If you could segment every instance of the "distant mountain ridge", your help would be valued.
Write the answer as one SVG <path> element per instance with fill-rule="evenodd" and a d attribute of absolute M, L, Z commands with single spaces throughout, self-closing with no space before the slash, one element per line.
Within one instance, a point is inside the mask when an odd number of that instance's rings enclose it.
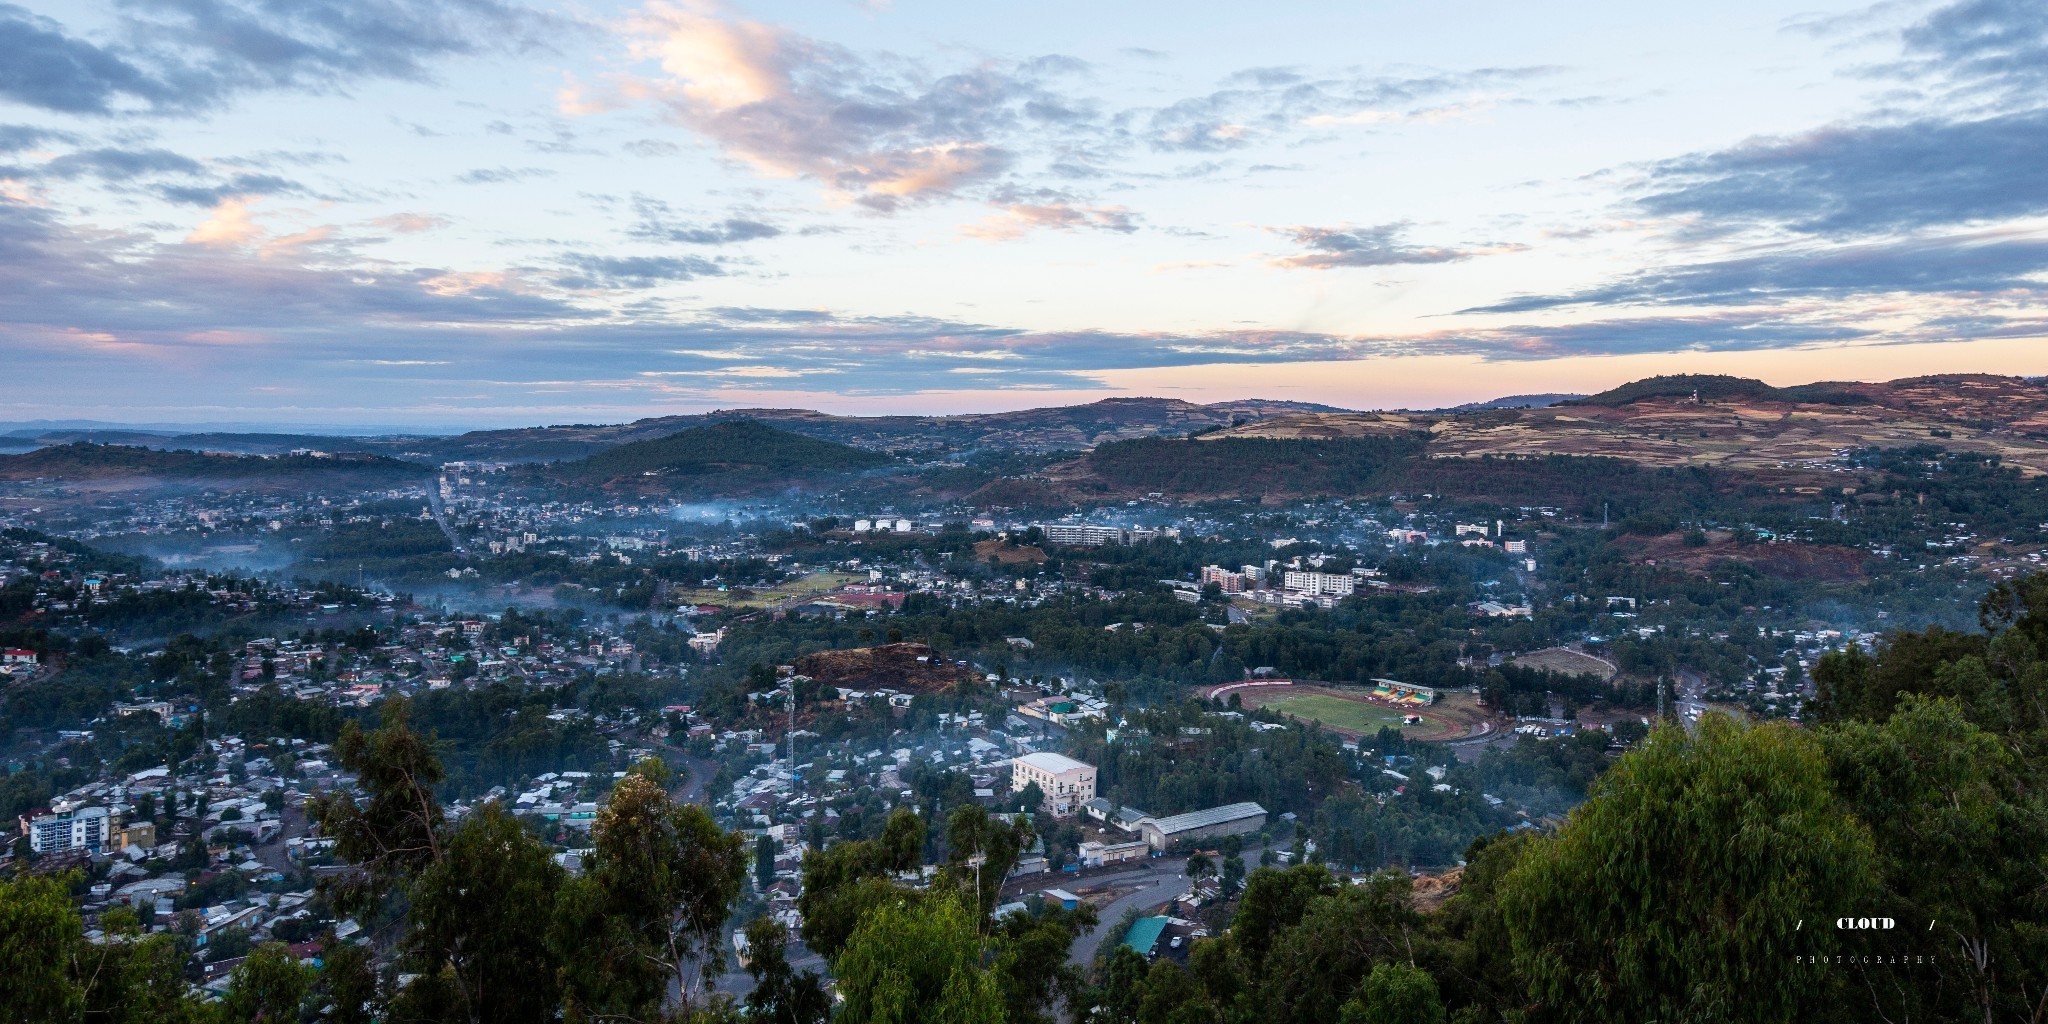
<path fill-rule="evenodd" d="M 840 416 L 811 410 L 750 408 L 646 419 L 619 425 L 577 425 L 471 432 L 427 446 L 451 459 L 546 459 L 588 454 L 608 445 L 649 439 L 693 426 L 745 419 L 823 440 L 886 453 L 937 455 L 993 448 L 1035 453 L 1086 449 L 1105 442 L 1146 436 L 1177 435 L 1306 412 L 1339 410 L 1311 403 L 1252 400 L 1201 405 L 1176 399 L 1114 398 L 1084 405 L 949 416 Z"/>
<path fill-rule="evenodd" d="M 670 490 L 721 486 L 749 491 L 841 472 L 868 470 L 894 463 L 889 456 L 772 427 L 754 420 L 735 420 L 690 428 L 660 438 L 624 443 L 583 459 L 554 464 L 545 471 L 553 478 L 574 483 Z"/>
<path fill-rule="evenodd" d="M 281 482 L 344 477 L 357 481 L 423 478 L 431 468 L 415 463 L 368 453 L 266 456 L 212 454 L 189 450 L 165 450 L 136 446 L 75 442 L 18 454 L 0 454 L 0 479 L 27 480 L 42 478 L 74 480 L 96 480 L 151 477 L 170 482 L 219 482 L 236 481 Z"/>
<path fill-rule="evenodd" d="M 1112 398 L 1081 405 L 944 416 L 844 416 L 803 409 L 748 408 L 649 418 L 619 424 L 571 424 L 473 431 L 451 436 L 396 435 L 353 437 L 306 433 L 160 432 L 93 427 L 14 432 L 0 439 L 0 449 L 115 439 L 137 448 L 279 455 L 302 449 L 339 454 L 358 452 L 427 465 L 456 461 L 568 463 L 591 458 L 604 451 L 723 423 L 748 422 L 816 440 L 925 464 L 961 460 L 981 451 L 1038 455 L 1086 451 L 1119 441 L 1192 437 L 1343 438 L 1437 431 L 1431 450 L 1447 455 L 1514 454 L 1599 454 L 1637 461 L 1679 464 L 1699 459 L 1749 461 L 1767 457 L 1776 434 L 1757 424 L 1797 414 L 1808 418 L 1805 429 L 1847 447 L 1902 444 L 1946 429 L 1960 445 L 1976 445 L 2026 465 L 2036 458 L 2028 448 L 2002 448 L 2001 437 L 2048 438 L 2048 386 L 2040 379 L 1959 373 L 1877 383 L 1836 381 L 1784 386 L 1729 375 L 1668 375 L 1637 380 L 1593 395 L 1521 394 L 1437 411 L 1361 413 L 1310 403 L 1259 399 L 1203 404 L 1168 398 Z M 1675 422 L 1701 418 L 1687 443 L 1678 431 L 1656 428 L 1652 411 Z M 1764 418 L 1737 430 L 1729 416 L 1737 406 Z M 1719 448 L 1723 436 L 1763 448 Z"/>
<path fill-rule="evenodd" d="M 1864 385 L 1823 382 L 1787 387 L 1776 387 L 1759 380 L 1725 375 L 1666 375 L 1631 382 L 1605 392 L 1576 399 L 1574 404 L 1617 406 L 1658 399 L 1697 399 L 1701 401 L 1720 401 L 1739 400 L 1842 405 L 1868 404 L 1878 396 Z"/>
<path fill-rule="evenodd" d="M 1487 401 L 1468 403 L 1452 407 L 1442 411 L 1451 412 L 1464 412 L 1505 409 L 1543 408 L 1588 398 L 1585 394 L 1558 393 L 1554 394 L 1533 394 L 1508 396 Z"/>
<path fill-rule="evenodd" d="M 938 456 L 992 448 L 1034 453 L 1086 449 L 1105 442 L 1153 436 L 1176 436 L 1294 414 L 1343 411 L 1331 406 L 1292 401 L 1244 400 L 1203 405 L 1176 399 L 1112 398 L 1084 405 L 944 416 L 841 416 L 803 409 L 746 408 L 648 418 L 621 424 L 570 424 L 481 430 L 446 436 L 398 435 L 352 437 L 288 433 L 177 432 L 93 427 L 13 432 L 21 448 L 82 440 L 111 441 L 157 448 L 182 448 L 253 454 L 279 454 L 302 448 L 326 451 L 364 451 L 424 462 L 469 461 L 549 462 L 580 459 L 617 445 L 660 438 L 689 428 L 745 419 L 819 439 L 885 453 Z"/>
<path fill-rule="evenodd" d="M 1716 375 L 1677 375 L 1645 379 L 1580 399 L 1539 407 L 1459 409 L 1436 412 L 1312 413 L 1284 416 L 1203 434 L 1195 441 L 1108 446 L 1046 470 L 1039 500 L 1137 497 L 1154 491 L 1186 498 L 1285 497 L 1434 488 L 1461 463 L 1504 457 L 1529 463 L 1516 474 L 1548 459 L 1580 459 L 1578 471 L 1554 464 L 1547 474 L 1589 473 L 1588 457 L 1653 469 L 1725 470 L 1753 485 L 1820 491 L 1842 450 L 1935 447 L 1996 457 L 2030 475 L 2048 474 L 2048 384 L 2039 379 L 1985 375 L 1942 375 L 1879 383 L 1823 382 L 1781 388 L 1753 379 Z M 1489 484 L 1509 496 L 1511 473 L 1495 466 Z M 1536 472 L 1513 487 L 1559 484 Z M 1395 465 L 1416 460 L 1436 467 L 1427 473 Z M 1325 470 L 1334 464 L 1353 467 L 1335 477 Z M 1211 452 L 1188 446 L 1225 446 Z"/>

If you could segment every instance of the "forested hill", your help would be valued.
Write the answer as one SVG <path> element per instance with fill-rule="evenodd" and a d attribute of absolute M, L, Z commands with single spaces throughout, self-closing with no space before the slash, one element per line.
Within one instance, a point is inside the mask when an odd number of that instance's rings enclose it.
<path fill-rule="evenodd" d="M 33 447 L 92 440 L 167 449 L 190 448 L 271 455 L 298 448 L 361 450 L 423 461 L 561 461 L 581 459 L 619 445 L 664 438 L 684 430 L 738 421 L 753 421 L 817 439 L 885 453 L 928 455 L 993 449 L 1036 453 L 1083 450 L 1103 443 L 1152 436 L 1176 436 L 1291 415 L 1341 411 L 1328 406 L 1292 401 L 1245 399 L 1203 405 L 1175 399 L 1120 397 L 1079 405 L 956 415 L 845 416 L 804 409 L 746 408 L 647 418 L 625 423 L 587 423 L 474 430 L 454 436 L 393 435 L 340 437 L 307 434 L 187 432 L 110 427 L 19 430 L 0 436 L 0 446 Z"/>
<path fill-rule="evenodd" d="M 682 430 L 736 421 L 753 421 L 814 438 L 880 452 L 926 454 L 992 449 L 1038 452 L 1081 450 L 1112 441 L 1154 436 L 1176 436 L 1280 416 L 1337 410 L 1316 404 L 1255 399 L 1200 405 L 1177 399 L 1111 398 L 1082 405 L 946 416 L 842 416 L 801 409 L 733 409 L 693 415 L 661 417 L 614 425 L 586 424 L 476 431 L 449 438 L 407 440 L 403 443 L 446 459 L 547 460 L 586 457 L 611 446 L 657 439 Z"/>
<path fill-rule="evenodd" d="M 1255 399 L 1198 404 L 1175 399 L 1119 397 L 1078 405 L 956 415 L 843 416 L 803 409 L 744 408 L 606 424 L 588 423 L 477 430 L 453 436 L 403 435 L 349 437 L 248 433 L 185 434 L 112 428 L 15 431 L 0 443 L 61 445 L 84 437 L 166 449 L 183 447 L 270 454 L 298 447 L 359 450 L 420 461 L 552 461 L 585 459 L 616 446 L 663 439 L 685 430 L 748 420 L 815 439 L 873 451 L 922 458 L 1001 450 L 1034 454 L 1083 451 L 1123 441 L 1204 435 L 1306 438 L 1425 432 L 1436 438 L 1432 454 L 1601 454 L 1662 464 L 1734 459 L 1754 450 L 1773 464 L 1846 447 L 1896 447 L 1933 436 L 1949 438 L 1951 448 L 1997 453 L 2011 463 L 2048 465 L 2048 383 L 2031 377 L 1947 375 L 1878 382 L 1834 381 L 1783 386 L 1728 375 L 1668 375 L 1637 380 L 1591 396 L 1555 394 L 1511 396 L 1432 412 L 1356 413 L 1308 403 Z M 1788 431 L 1798 438 L 1797 450 L 1777 451 Z"/>
<path fill-rule="evenodd" d="M 555 466 L 552 475 L 573 483 L 619 485 L 636 482 L 732 487 L 748 491 L 762 486 L 813 479 L 826 474 L 873 469 L 891 464 L 895 460 L 883 455 L 782 430 L 753 421 L 741 420 L 694 428 L 657 439 L 623 444 L 584 459 Z"/>
<path fill-rule="evenodd" d="M 1597 513 L 1602 500 L 1633 511 L 1653 494 L 1690 506 L 1709 502 L 1715 493 L 1743 483 L 1741 479 L 1711 470 L 1650 467 L 1620 458 L 1555 455 L 1509 458 L 1432 458 L 1427 434 L 1327 439 L 1225 438 L 1213 441 L 1149 439 L 1106 445 L 1044 474 L 1066 500 L 1085 501 L 1160 493 L 1186 500 L 1239 498 L 1275 500 L 1329 497 L 1454 494 L 1473 500 L 1544 504 Z"/>
<path fill-rule="evenodd" d="M 0 479 L 22 480 L 33 479 L 100 480 L 124 478 L 146 478 L 169 482 L 213 482 L 244 481 L 280 483 L 346 479 L 352 482 L 380 482 L 422 478 L 431 471 L 426 466 L 390 457 L 357 452 L 313 455 L 246 456 L 78 442 L 48 447 L 22 454 L 0 455 Z"/>
<path fill-rule="evenodd" d="M 1104 444 L 1043 474 L 1040 484 L 1057 493 L 1039 501 L 1142 498 L 1153 491 L 1175 498 L 1269 498 L 1444 493 L 1487 499 L 1522 497 L 1541 504 L 1569 505 L 1574 495 L 1621 486 L 1628 493 L 1679 486 L 1769 496 L 1853 488 L 1862 495 L 1884 482 L 1877 474 L 1862 472 L 1878 453 L 1914 450 L 2015 470 L 2026 479 L 2048 478 L 2048 383 L 2020 377 L 1941 376 L 1882 383 L 1826 382 L 1785 387 L 1729 376 L 1680 375 L 1645 379 L 1574 402 L 1527 408 L 1483 408 L 1449 412 L 1301 413 L 1247 422 L 1181 439 L 1154 438 Z"/>

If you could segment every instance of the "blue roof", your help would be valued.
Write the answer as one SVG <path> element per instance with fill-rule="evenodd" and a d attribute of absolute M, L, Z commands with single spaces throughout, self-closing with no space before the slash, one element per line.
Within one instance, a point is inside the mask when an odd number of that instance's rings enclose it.
<path fill-rule="evenodd" d="M 1164 916 L 1152 916 L 1138 919 L 1131 925 L 1122 943 L 1142 955 L 1149 956 L 1170 919 Z"/>

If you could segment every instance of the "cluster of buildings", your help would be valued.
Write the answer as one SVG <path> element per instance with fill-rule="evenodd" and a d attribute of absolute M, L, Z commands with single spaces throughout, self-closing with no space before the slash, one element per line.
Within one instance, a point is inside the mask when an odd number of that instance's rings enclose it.
<path fill-rule="evenodd" d="M 12 591 L 18 606 L 15 613 L 46 626 L 76 626 L 90 609 L 123 601 L 170 595 L 230 616 L 261 612 L 296 614 L 342 611 L 345 602 L 389 610 L 395 599 L 391 594 L 359 594 L 339 598 L 336 593 L 295 582 L 278 582 L 176 569 L 141 575 L 85 567 L 77 553 L 46 542 L 0 538 L 0 587 Z M 0 673 L 17 674 L 37 668 L 39 652 L 19 647 L 0 655 Z"/>
<path fill-rule="evenodd" d="M 163 538 L 168 543 L 196 542 L 235 545 L 238 537 L 253 538 L 302 526 L 327 526 L 347 521 L 367 504 L 394 501 L 425 501 L 427 494 L 421 486 L 366 490 L 346 495 L 286 497 L 239 488 L 187 492 L 137 501 L 105 496 L 92 503 L 89 513 L 64 513 L 54 509 L 35 515 L 0 519 L 0 526 L 30 526 L 85 540 L 124 534 Z M 165 557 L 173 561 L 190 556 L 172 554 Z"/>
<path fill-rule="evenodd" d="M 711 748 L 726 756 L 745 755 L 752 763 L 713 804 L 716 812 L 766 845 L 773 873 L 757 892 L 774 918 L 793 931 L 800 923 L 795 905 L 802 892 L 803 853 L 832 841 L 848 814 L 870 813 L 912 801 L 917 786 L 957 772 L 963 792 L 989 807 L 1017 808 L 1021 796 L 1036 786 L 1041 802 L 1028 810 L 1045 822 L 1072 822 L 1084 830 L 1076 848 L 1054 853 L 1045 848 L 1045 826 L 1032 847 L 1022 852 L 1013 874 L 1026 877 L 1055 870 L 1058 856 L 1071 855 L 1071 867 L 1099 869 L 1266 828 L 1267 811 L 1250 802 L 1158 818 L 1133 807 L 1119 807 L 1099 794 L 1097 767 L 1045 747 L 1070 724 L 1115 717 L 1102 698 L 1075 690 L 1054 694 L 1017 687 L 1003 691 L 1016 710 L 998 724 L 977 711 L 941 714 L 914 733 L 897 728 L 888 744 L 857 736 L 829 739 L 802 727 L 777 737 L 752 728 L 715 731 L 700 721 L 690 732 L 712 738 Z M 882 690 L 839 692 L 844 703 L 884 700 L 893 719 L 903 723 L 913 695 Z M 784 709 L 801 677 L 785 666 L 776 690 L 748 695 L 751 703 L 773 709 Z"/>
<path fill-rule="evenodd" d="M 1027 699 L 1016 706 L 1015 713 L 1019 717 L 1048 723 L 1062 727 L 1072 727 L 1088 720 L 1105 721 L 1109 718 L 1110 705 L 1100 697 L 1082 693 L 1069 694 L 1048 694 Z"/>
<path fill-rule="evenodd" d="M 1245 565 L 1235 571 L 1216 565 L 1204 566 L 1199 575 L 1199 588 L 1215 585 L 1226 595 L 1239 595 L 1266 603 L 1295 607 L 1310 605 L 1330 607 L 1379 575 L 1377 569 L 1357 568 L 1347 572 L 1326 572 L 1306 566 L 1298 557 L 1291 566 L 1270 559 L 1263 565 Z"/>
<path fill-rule="evenodd" d="M 1159 538 L 1178 538 L 1181 530 L 1176 527 L 1132 527 L 1060 522 L 1034 523 L 1049 543 L 1068 546 L 1095 547 L 1107 545 L 1126 545 Z"/>
<path fill-rule="evenodd" d="M 876 517 L 878 518 L 857 518 L 852 524 L 851 531 L 858 534 L 871 533 L 890 533 L 909 534 L 920 529 L 917 523 L 907 518 Z M 928 526 L 924 532 L 937 532 Z"/>
<path fill-rule="evenodd" d="M 460 495 L 444 502 L 451 527 L 476 535 L 464 550 L 472 556 L 498 556 L 537 553 L 562 557 L 585 565 L 608 559 L 629 566 L 649 559 L 669 556 L 703 560 L 761 557 L 756 539 L 748 534 L 721 541 L 691 540 L 670 529 L 662 507 L 621 501 L 616 503 L 550 501 L 527 503 L 492 496 Z M 419 518 L 432 519 L 431 509 L 422 509 Z"/>
<path fill-rule="evenodd" d="M 1035 785 L 1042 795 L 1042 810 L 1056 818 L 1067 818 L 1081 813 L 1105 825 L 1139 836 L 1137 844 L 1092 841 L 1093 850 L 1083 847 L 1082 861 L 1098 864 L 1133 858 L 1138 846 L 1154 853 L 1182 849 L 1203 841 L 1258 832 L 1267 824 L 1267 811 L 1257 803 L 1243 802 L 1158 818 L 1132 808 L 1116 806 L 1096 795 L 1096 767 L 1055 752 L 1037 752 L 1018 756 L 1012 763 L 1011 792 L 1022 794 Z"/>
<path fill-rule="evenodd" d="M 219 992 L 249 942 L 284 941 L 304 960 L 318 956 L 318 938 L 331 931 L 344 940 L 361 937 L 359 925 L 322 916 L 306 871 L 328 844 L 306 838 L 306 818 L 297 810 L 311 791 L 350 784 L 329 763 L 327 746 L 303 741 L 250 741 L 230 736 L 207 739 L 200 755 L 175 769 L 165 765 L 107 778 L 76 788 L 21 816 L 17 824 L 28 851 L 24 870 L 39 873 L 81 870 L 90 880 L 79 902 L 89 921 L 105 910 L 126 906 L 149 931 L 179 930 L 192 935 L 199 949 L 201 987 Z"/>
<path fill-rule="evenodd" d="M 281 693 L 299 700 L 366 707 L 391 694 L 408 694 L 508 679 L 542 687 L 567 687 L 584 674 L 629 671 L 687 671 L 682 666 L 667 666 L 643 655 L 628 638 L 602 627 L 567 635 L 543 637 L 537 641 L 525 634 L 493 638 L 490 617 L 429 620 L 404 625 L 388 641 L 362 651 L 344 644 L 305 639 L 258 638 L 244 643 L 233 686 L 241 692 L 254 692 L 274 685 Z"/>
<path fill-rule="evenodd" d="M 40 653 L 30 649 L 9 647 L 0 652 L 0 678 L 9 678 L 19 675 L 27 676 L 35 674 L 40 668 Z"/>

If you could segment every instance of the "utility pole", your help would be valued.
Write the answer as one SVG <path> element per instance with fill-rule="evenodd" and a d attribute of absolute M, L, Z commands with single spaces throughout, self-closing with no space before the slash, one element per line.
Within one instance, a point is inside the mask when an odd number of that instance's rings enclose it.
<path fill-rule="evenodd" d="M 977 927 L 980 927 L 982 899 L 982 890 L 980 882 L 981 867 L 988 861 L 985 852 L 978 852 L 969 857 L 968 862 L 975 870 L 976 913 Z"/>

